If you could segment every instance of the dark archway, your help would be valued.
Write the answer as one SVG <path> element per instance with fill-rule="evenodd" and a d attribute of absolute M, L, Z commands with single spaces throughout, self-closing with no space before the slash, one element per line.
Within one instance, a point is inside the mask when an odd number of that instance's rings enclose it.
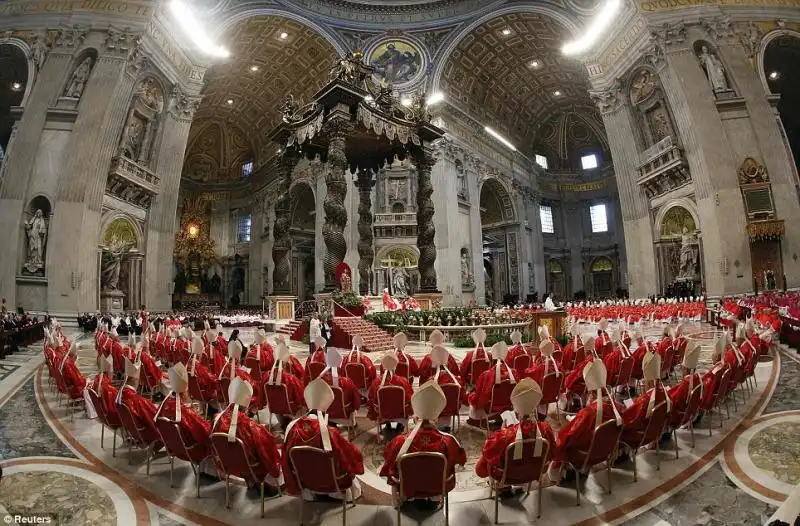
<path fill-rule="evenodd" d="M 14 119 L 11 114 L 11 109 L 22 104 L 28 81 L 28 61 L 24 53 L 19 47 L 9 44 L 0 44 L 0 153 L 0 160 L 7 150 L 9 140 L 13 129 Z"/>
<path fill-rule="evenodd" d="M 480 199 L 485 289 L 485 298 L 487 303 L 517 303 L 519 292 L 518 257 L 516 226 L 517 228 L 516 216 L 510 195 L 502 183 L 496 179 L 487 179 L 481 187 Z"/>
<path fill-rule="evenodd" d="M 766 47 L 763 60 L 764 74 L 771 92 L 780 95 L 780 100 L 777 107 L 794 160 L 795 166 L 800 166 L 800 70 L 797 66 L 800 62 L 800 39 L 796 35 L 786 34 L 773 39 Z"/>
<path fill-rule="evenodd" d="M 290 189 L 291 205 L 291 213 L 290 234 L 292 242 L 291 267 L 291 285 L 300 302 L 311 300 L 315 291 L 315 273 L 316 269 L 315 246 L 315 199 L 311 187 L 305 183 L 298 183 Z"/>

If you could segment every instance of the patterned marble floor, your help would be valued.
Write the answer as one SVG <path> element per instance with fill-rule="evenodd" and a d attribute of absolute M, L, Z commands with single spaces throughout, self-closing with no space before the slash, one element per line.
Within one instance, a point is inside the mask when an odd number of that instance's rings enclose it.
<path fill-rule="evenodd" d="M 636 526 L 731 525 L 763 525 L 800 480 L 800 452 L 795 438 L 800 430 L 800 363 L 795 352 L 777 352 L 773 361 L 758 365 L 758 387 L 721 427 L 715 415 L 711 438 L 704 423 L 696 432 L 697 446 L 692 450 L 687 433 L 678 432 L 679 460 L 670 449 L 661 452 L 661 471 L 655 470 L 655 451 L 641 453 L 637 461 L 640 482 L 633 484 L 630 461 L 612 470 L 613 494 L 604 493 L 608 482 L 603 471 L 589 477 L 582 496 L 582 507 L 576 507 L 574 489 L 552 486 L 544 489 L 542 517 L 536 522 L 536 495 L 502 502 L 499 516 L 502 524 L 628 524 Z M 105 448 L 100 447 L 100 426 L 78 413 L 71 422 L 48 389 L 46 371 L 41 368 L 40 347 L 17 354 L 12 362 L 0 361 L 0 465 L 4 471 L 0 484 L 0 513 L 51 514 L 59 525 L 121 525 L 236 524 L 252 520 L 259 524 L 275 525 L 298 522 L 299 502 L 288 496 L 267 501 L 266 518 L 260 519 L 258 497 L 238 486 L 233 489 L 233 510 L 224 509 L 224 484 L 205 476 L 201 478 L 201 498 L 194 498 L 192 471 L 183 463 L 175 462 L 175 488 L 169 488 L 167 461 L 156 459 L 147 478 L 142 455 L 122 449 L 112 458 L 107 434 Z M 388 525 L 396 522 L 385 483 L 377 475 L 383 453 L 370 422 L 362 416 L 354 439 L 364 453 L 367 472 L 361 479 L 364 495 L 356 507 L 348 510 L 347 525 Z M 484 434 L 465 425 L 456 433 L 470 454 L 467 466 L 458 472 L 458 486 L 451 497 L 450 519 L 453 524 L 493 524 L 494 509 L 486 484 L 473 473 Z M 306 506 L 304 524 L 341 524 L 341 509 L 335 503 Z M 442 514 L 404 509 L 404 523 L 439 525 L 445 521 Z M 704 345 L 702 363 L 709 363 L 714 330 L 696 323 L 689 332 Z M 79 357 L 79 365 L 86 375 L 94 372 L 93 350 L 86 348 Z M 408 350 L 419 357 L 426 352 L 425 344 L 414 344 Z M 292 350 L 302 359 L 307 353 L 305 346 L 293 345 Z M 452 350 L 460 359 L 465 350 Z M 655 334 L 659 329 L 652 326 L 646 333 Z"/>

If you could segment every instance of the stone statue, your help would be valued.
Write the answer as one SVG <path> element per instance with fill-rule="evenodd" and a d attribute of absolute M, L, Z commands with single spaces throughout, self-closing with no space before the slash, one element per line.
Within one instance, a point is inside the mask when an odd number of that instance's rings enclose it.
<path fill-rule="evenodd" d="M 718 57 L 709 51 L 707 46 L 703 45 L 699 56 L 699 60 L 707 75 L 713 91 L 715 94 L 719 92 L 728 91 L 729 87 L 724 68 Z"/>
<path fill-rule="evenodd" d="M 139 119 L 132 117 L 124 133 L 121 150 L 122 154 L 134 161 L 138 161 L 139 151 L 140 153 L 144 130 L 142 122 Z"/>
<path fill-rule="evenodd" d="M 119 240 L 115 234 L 112 234 L 109 246 L 104 247 L 101 263 L 101 285 L 103 290 L 118 290 L 118 284 L 122 260 L 123 256 L 133 244 L 127 241 Z"/>
<path fill-rule="evenodd" d="M 462 285 L 473 285 L 473 278 L 472 274 L 470 270 L 469 257 L 469 249 L 465 247 L 461 249 L 461 275 Z"/>
<path fill-rule="evenodd" d="M 47 230 L 47 226 L 41 209 L 37 209 L 34 215 L 25 223 L 25 227 L 28 244 L 26 261 L 24 267 L 27 272 L 34 273 L 44 268 L 44 249 L 46 241 Z"/>
<path fill-rule="evenodd" d="M 698 261 L 698 247 L 697 238 L 695 233 L 689 233 L 685 226 L 682 231 L 680 254 L 680 265 L 678 279 L 692 279 L 696 277 Z"/>
<path fill-rule="evenodd" d="M 401 298 L 405 298 L 408 297 L 408 273 L 404 267 L 396 267 L 393 272 L 393 288 L 394 296 Z"/>
<path fill-rule="evenodd" d="M 287 94 L 284 98 L 282 104 L 282 118 L 284 122 L 289 123 L 296 121 L 296 114 L 299 108 L 298 104 L 295 101 L 293 95 Z"/>
<path fill-rule="evenodd" d="M 80 99 L 87 83 L 92 66 L 92 61 L 90 57 L 87 57 L 75 70 L 65 90 L 64 95 L 65 97 L 70 98 Z"/>

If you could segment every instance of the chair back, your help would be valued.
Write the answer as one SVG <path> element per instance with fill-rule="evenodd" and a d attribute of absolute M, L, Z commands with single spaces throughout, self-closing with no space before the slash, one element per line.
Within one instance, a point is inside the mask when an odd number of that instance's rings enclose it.
<path fill-rule="evenodd" d="M 155 422 L 155 426 L 168 452 L 174 456 L 186 461 L 192 462 L 189 450 L 186 446 L 178 423 L 160 415 Z"/>
<path fill-rule="evenodd" d="M 471 383 L 475 384 L 482 373 L 489 369 L 491 367 L 491 363 L 485 359 L 479 359 L 477 360 L 473 360 L 470 365 L 470 373 Z"/>
<path fill-rule="evenodd" d="M 649 444 L 660 438 L 668 417 L 667 404 L 666 399 L 660 403 L 656 404 L 649 418 L 640 442 L 640 445 L 644 445 Z"/>
<path fill-rule="evenodd" d="M 355 385 L 359 389 L 364 389 L 367 387 L 366 382 L 366 373 L 365 366 L 359 362 L 348 362 L 344 368 L 344 376 L 348 377 Z"/>
<path fill-rule="evenodd" d="M 86 390 L 89 396 L 91 402 L 94 408 L 98 418 L 104 425 L 109 426 L 108 419 L 100 398 L 98 394 L 94 389 L 87 387 Z"/>
<path fill-rule="evenodd" d="M 211 445 L 219 465 L 225 474 L 244 478 L 246 476 L 253 480 L 257 480 L 253 471 L 252 466 L 258 465 L 258 462 L 251 462 L 245 445 L 238 436 L 233 442 L 229 442 L 227 433 L 216 432 L 211 434 Z"/>
<path fill-rule="evenodd" d="M 150 445 L 144 438 L 142 432 L 143 428 L 138 427 L 135 419 L 128 407 L 123 404 L 118 404 L 117 406 L 120 419 L 122 426 L 126 431 L 140 447 L 146 447 Z"/>
<path fill-rule="evenodd" d="M 537 439 L 533 438 L 529 438 L 513 442 L 506 447 L 503 464 L 501 466 L 503 474 L 501 481 L 501 486 L 527 484 L 535 481 L 539 481 L 544 471 L 547 470 L 550 445 L 548 441 L 541 438 L 537 440 L 542 442 L 541 456 L 535 458 L 534 453 Z M 514 451 L 517 443 L 522 443 L 522 455 L 520 459 L 514 460 Z"/>
<path fill-rule="evenodd" d="M 461 406 L 461 394 L 462 388 L 459 384 L 451 383 L 449 384 L 440 384 L 440 387 L 444 393 L 446 398 L 446 405 L 444 409 L 440 414 L 440 418 L 449 417 L 459 414 Z"/>
<path fill-rule="evenodd" d="M 256 381 L 257 385 L 261 385 L 262 381 L 261 367 L 260 360 L 256 359 L 255 355 L 251 355 L 246 358 L 244 363 L 245 367 L 249 368 L 251 377 Z"/>
<path fill-rule="evenodd" d="M 552 355 L 553 359 L 558 363 L 560 364 L 562 362 L 563 358 L 563 350 L 559 345 L 557 342 L 553 341 L 555 349 Z"/>
<path fill-rule="evenodd" d="M 229 389 L 231 382 L 231 378 L 227 375 L 223 375 L 218 381 L 219 390 L 218 388 L 219 395 L 222 400 L 223 404 L 227 406 L 229 404 L 228 395 Z"/>
<path fill-rule="evenodd" d="M 744 372 L 745 378 L 749 377 L 754 375 L 755 366 L 758 359 L 758 353 L 759 353 L 758 349 L 753 348 L 751 353 L 748 359 L 744 365 Z"/>
<path fill-rule="evenodd" d="M 352 481 L 348 473 L 339 466 L 332 452 L 326 452 L 322 449 L 310 446 L 293 446 L 288 452 L 291 468 L 301 489 L 308 490 L 315 493 L 339 493 L 351 487 Z"/>
<path fill-rule="evenodd" d="M 339 387 L 331 385 L 331 388 L 334 394 L 334 399 L 328 410 L 329 417 L 333 419 L 347 419 L 352 411 L 350 411 L 350 405 L 345 403 L 343 390 Z"/>
<path fill-rule="evenodd" d="M 53 377 L 56 383 L 57 389 L 62 394 L 68 394 L 68 389 L 65 382 L 60 370 L 57 363 L 53 370 Z"/>
<path fill-rule="evenodd" d="M 526 353 L 515 356 L 513 361 L 512 368 L 516 371 L 521 373 L 531 366 L 532 361 L 531 356 Z"/>
<path fill-rule="evenodd" d="M 394 372 L 395 375 L 401 376 L 405 378 L 410 380 L 410 368 L 407 362 L 398 362 Z"/>
<path fill-rule="evenodd" d="M 406 409 L 406 394 L 403 387 L 395 385 L 385 385 L 378 388 L 377 392 L 378 420 L 383 421 L 408 417 Z"/>
<path fill-rule="evenodd" d="M 272 385 L 264 383 L 264 387 L 265 399 L 270 412 L 279 415 L 293 415 L 294 413 L 291 407 L 287 388 L 285 384 L 277 385 Z"/>
<path fill-rule="evenodd" d="M 721 396 L 725 395 L 727 387 L 727 380 L 730 367 L 726 364 L 719 373 L 719 379 L 712 394 L 701 401 L 701 409 L 708 411 L 713 409 L 716 405 Z"/>
<path fill-rule="evenodd" d="M 633 356 L 629 356 L 622 359 L 617 377 L 614 386 L 622 386 L 626 385 L 630 382 L 632 375 L 635 363 Z"/>
<path fill-rule="evenodd" d="M 488 413 L 493 414 L 500 413 L 504 411 L 513 409 L 510 398 L 515 385 L 510 382 L 510 380 L 505 380 L 498 384 L 493 384 L 491 389 L 489 409 Z"/>
<path fill-rule="evenodd" d="M 564 377 L 564 375 L 555 371 L 552 371 L 543 377 L 541 387 L 543 395 L 540 404 L 549 404 L 557 401 L 560 393 Z"/>
<path fill-rule="evenodd" d="M 322 362 L 315 362 L 313 361 L 308 363 L 308 374 L 309 380 L 313 380 L 320 376 L 321 372 L 326 368 L 326 364 Z"/>
<path fill-rule="evenodd" d="M 198 379 L 196 375 L 189 375 L 188 380 L 188 391 L 190 398 L 206 403 L 209 402 L 204 399 L 203 393 Z"/>
<path fill-rule="evenodd" d="M 677 354 L 677 352 L 674 345 L 670 345 L 665 351 L 664 356 L 662 360 L 661 373 L 662 378 L 666 376 L 672 372 L 674 359 Z"/>
<path fill-rule="evenodd" d="M 448 461 L 444 454 L 437 452 L 429 452 L 417 452 L 400 455 L 397 459 L 397 463 L 399 475 L 399 485 L 400 495 L 402 500 L 414 498 L 428 498 L 438 496 L 443 496 L 447 495 L 448 469 Z"/>
<path fill-rule="evenodd" d="M 680 426 L 685 425 L 694 420 L 698 411 L 699 411 L 703 386 L 700 382 L 699 384 L 695 386 L 690 394 L 686 408 L 681 419 Z"/>
<path fill-rule="evenodd" d="M 602 462 L 606 461 L 612 454 L 616 450 L 623 427 L 616 424 L 616 420 L 613 418 L 595 427 L 589 449 L 584 454 L 584 459 L 583 470 Z"/>

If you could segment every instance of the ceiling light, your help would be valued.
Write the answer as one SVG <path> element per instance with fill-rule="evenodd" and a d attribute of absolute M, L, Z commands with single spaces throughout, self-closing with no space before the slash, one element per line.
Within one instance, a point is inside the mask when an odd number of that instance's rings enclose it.
<path fill-rule="evenodd" d="M 225 102 L 229 105 L 233 105 L 234 101 L 233 99 L 229 99 Z"/>
<path fill-rule="evenodd" d="M 444 101 L 446 96 L 441 92 L 435 92 L 426 99 L 426 105 L 430 107 Z"/>
<path fill-rule="evenodd" d="M 372 95 L 366 95 L 364 98 L 365 101 L 369 103 L 374 101 L 374 99 Z"/>
<path fill-rule="evenodd" d="M 777 71 L 773 71 L 769 73 L 769 79 L 772 80 L 776 80 L 780 77 L 780 73 Z"/>
<path fill-rule="evenodd" d="M 621 4 L 621 0 L 606 0 L 605 4 L 595 18 L 587 27 L 583 35 L 578 39 L 565 44 L 562 48 L 562 52 L 566 55 L 571 55 L 581 53 L 591 48 L 605 29 L 609 26 L 613 19 Z"/>
<path fill-rule="evenodd" d="M 517 148 L 513 144 L 491 128 L 485 125 L 484 129 L 487 133 L 513 151 L 517 151 Z"/>
<path fill-rule="evenodd" d="M 554 96 L 556 97 L 560 97 L 562 94 L 563 93 L 559 90 L 555 90 L 553 93 Z"/>
<path fill-rule="evenodd" d="M 259 66 L 257 65 L 253 65 L 250 67 L 250 71 L 253 72 L 257 72 L 259 70 Z"/>
<path fill-rule="evenodd" d="M 282 40 L 286 40 L 288 37 L 289 36 L 288 33 L 284 32 L 283 31 L 280 35 L 280 39 Z"/>
<path fill-rule="evenodd" d="M 533 60 L 529 62 L 529 66 L 533 68 L 538 68 L 541 66 L 541 62 L 538 60 Z"/>
<path fill-rule="evenodd" d="M 22 87 L 22 83 L 20 82 L 14 81 L 16 82 L 12 82 L 10 86 L 11 90 L 16 92 L 21 91 Z"/>
<path fill-rule="evenodd" d="M 403 97 L 400 101 L 403 106 L 410 107 L 412 104 L 412 99 L 408 97 Z"/>
<path fill-rule="evenodd" d="M 205 30 L 195 18 L 190 8 L 182 0 L 172 0 L 170 7 L 175 18 L 181 26 L 185 33 L 203 53 L 213 56 L 225 58 L 231 54 L 223 47 L 213 43 Z"/>
<path fill-rule="evenodd" d="M 508 36 L 510 35 L 512 31 L 508 28 L 506 28 L 502 30 L 501 33 L 503 36 Z"/>

